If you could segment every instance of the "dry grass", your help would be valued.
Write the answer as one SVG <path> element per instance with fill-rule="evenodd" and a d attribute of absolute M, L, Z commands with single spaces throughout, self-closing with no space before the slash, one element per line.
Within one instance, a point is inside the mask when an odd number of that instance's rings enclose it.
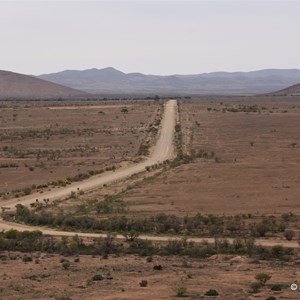
<path fill-rule="evenodd" d="M 2 103 L 0 115 L 0 192 L 5 192 L 34 185 L 44 184 L 50 181 L 61 179 L 91 170 L 97 170 L 114 165 L 118 166 L 120 162 L 135 160 L 140 144 L 147 135 L 148 126 L 154 120 L 159 105 L 150 101 L 132 102 L 128 101 L 106 102 L 82 102 L 78 101 L 58 102 L 47 101 L 35 102 L 23 102 L 10 102 Z M 125 107 L 129 110 L 126 114 L 120 110 Z"/>
<path fill-rule="evenodd" d="M 274 295 L 283 299 L 297 299 L 298 292 L 292 292 L 288 286 L 295 280 L 300 279 L 297 266 L 292 263 L 262 262 L 255 262 L 251 259 L 240 257 L 218 255 L 207 259 L 190 259 L 174 257 L 154 257 L 152 262 L 146 262 L 146 258 L 130 255 L 118 257 L 110 255 L 108 259 L 102 259 L 98 256 L 79 256 L 80 262 L 74 262 L 75 257 L 64 257 L 57 255 L 42 254 L 38 253 L 33 254 L 33 262 L 22 263 L 23 254 L 17 253 L 12 253 L 0 256 L 4 259 L 8 256 L 18 258 L 15 260 L 1 260 L 0 289 L 0 295 L 1 299 L 84 299 L 178 299 L 176 295 L 180 287 L 186 288 L 186 295 L 191 299 L 201 299 L 206 291 L 213 288 L 218 291 L 220 299 L 229 300 L 254 299 L 254 295 L 250 293 L 250 284 L 255 281 L 255 275 L 263 272 L 271 275 L 272 277 L 267 286 L 262 288 L 260 292 L 255 295 L 255 299 L 265 299 L 269 296 Z M 112 276 L 112 279 L 106 279 L 99 281 L 91 281 L 92 277 L 97 274 Z M 274 292 L 269 289 L 274 284 L 280 284 L 285 287 L 279 292 Z M 61 259 L 70 260 L 70 268 L 66 271 L 62 267 Z M 163 269 L 159 271 L 152 270 L 154 265 L 161 265 Z M 140 287 L 141 280 L 147 280 L 147 287 Z M 40 263 L 34 263 L 37 258 Z"/>
<path fill-rule="evenodd" d="M 293 212 L 300 215 L 299 195 L 300 191 L 300 180 L 299 176 L 300 162 L 300 108 L 299 99 L 295 97 L 286 98 L 272 97 L 255 98 L 202 100 L 196 101 L 181 101 L 181 123 L 183 130 L 184 152 L 202 149 L 215 152 L 215 159 L 211 160 L 199 159 L 190 164 L 180 166 L 165 173 L 157 179 L 141 188 L 134 190 L 130 196 L 126 197 L 124 201 L 134 201 L 138 203 L 137 209 L 147 210 L 151 212 L 163 211 L 181 215 L 199 213 L 227 214 L 231 215 L 241 213 L 266 214 L 281 214 L 285 212 Z M 238 108 L 241 104 L 249 107 L 257 104 L 260 112 L 223 112 L 222 109 Z M 149 200 L 158 204 L 148 204 Z"/>

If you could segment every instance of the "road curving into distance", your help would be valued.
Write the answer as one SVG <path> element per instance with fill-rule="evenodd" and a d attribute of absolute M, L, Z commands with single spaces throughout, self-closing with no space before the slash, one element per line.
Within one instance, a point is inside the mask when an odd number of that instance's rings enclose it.
<path fill-rule="evenodd" d="M 164 113 L 162 121 L 160 134 L 156 144 L 149 158 L 144 161 L 125 168 L 118 169 L 114 172 L 110 172 L 94 176 L 78 183 L 73 183 L 65 187 L 46 192 L 42 194 L 38 193 L 32 194 L 25 197 L 12 199 L 0 202 L 0 206 L 11 209 L 14 209 L 17 204 L 28 206 L 37 199 L 41 200 L 47 198 L 51 201 L 68 197 L 72 191 L 82 190 L 85 191 L 101 188 L 103 185 L 127 178 L 134 174 L 144 171 L 145 167 L 160 163 L 168 159 L 174 158 L 174 149 L 173 140 L 177 114 L 177 100 L 169 100 L 165 105 Z M 106 236 L 106 234 L 61 231 L 41 226 L 32 226 L 5 221 L 0 217 L 0 229 L 5 231 L 13 228 L 20 231 L 28 230 L 29 231 L 40 230 L 43 234 L 55 236 L 73 236 L 77 235 L 81 237 L 93 238 Z M 292 241 L 288 241 L 277 239 L 257 239 L 255 244 L 268 247 L 276 245 L 280 245 L 293 248 L 299 248 L 298 242 Z M 170 236 L 140 235 L 139 238 L 154 241 L 166 242 L 171 239 L 179 239 L 183 237 Z M 198 243 L 205 241 L 213 243 L 215 238 L 194 238 L 188 238 L 188 240 Z M 117 235 L 116 239 L 124 239 L 123 235 Z M 230 238 L 228 239 L 231 243 L 234 240 Z"/>

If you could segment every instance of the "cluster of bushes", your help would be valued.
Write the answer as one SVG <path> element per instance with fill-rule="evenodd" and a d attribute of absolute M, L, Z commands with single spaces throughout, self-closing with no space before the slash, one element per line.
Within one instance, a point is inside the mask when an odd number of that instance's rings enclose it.
<path fill-rule="evenodd" d="M 20 166 L 18 164 L 14 163 L 2 163 L 1 165 L 0 163 L 0 168 L 17 168 Z"/>
<path fill-rule="evenodd" d="M 150 146 L 149 143 L 142 143 L 139 148 L 138 151 L 138 156 L 148 156 L 149 154 L 149 150 Z"/>
<path fill-rule="evenodd" d="M 273 254 L 272 249 L 263 248 L 259 246 L 255 246 L 253 239 L 240 239 L 230 243 L 226 240 L 220 240 L 216 239 L 214 244 L 210 244 L 206 242 L 199 243 L 189 242 L 185 239 L 177 240 L 170 240 L 166 243 L 159 244 L 155 244 L 148 240 L 139 239 L 137 235 L 134 238 L 123 241 L 117 241 L 113 235 L 108 235 L 105 237 L 96 238 L 91 241 L 84 241 L 76 235 L 72 237 L 55 238 L 44 235 L 39 231 L 28 231 L 20 232 L 11 228 L 11 230 L 0 233 L 0 251 L 20 251 L 25 252 L 38 251 L 54 253 L 75 254 L 96 254 L 101 255 L 116 254 L 120 253 L 125 254 L 136 254 L 145 256 L 158 255 L 180 255 L 198 258 L 206 258 L 212 255 L 219 254 L 247 255 L 261 259 L 266 259 L 279 258 Z M 293 251 L 282 247 L 285 256 L 289 256 L 293 255 Z M 263 249 L 264 253 L 269 253 L 268 257 L 260 255 Z"/>
<path fill-rule="evenodd" d="M 169 215 L 162 213 L 153 216 L 136 218 L 130 218 L 123 216 L 116 216 L 103 219 L 99 219 L 89 216 L 75 216 L 62 214 L 54 215 L 43 210 L 38 212 L 34 212 L 19 203 L 16 207 L 16 212 L 14 217 L 16 221 L 23 222 L 34 225 L 46 225 L 54 227 L 59 227 L 67 229 L 73 229 L 89 231 L 129 232 L 134 231 L 144 233 L 149 233 L 153 232 L 160 233 L 166 233 L 185 234 L 200 236 L 246 236 L 259 237 L 264 236 L 268 233 L 277 233 L 285 230 L 283 223 L 278 223 L 274 217 L 264 217 L 259 221 L 251 221 L 248 215 L 227 216 L 205 215 L 198 214 L 194 216 L 179 217 L 174 215 Z M 96 208 L 99 214 L 110 213 L 111 209 L 115 212 L 122 212 L 125 204 L 121 201 L 111 204 L 113 196 L 107 196 L 105 201 L 97 204 Z"/>
<path fill-rule="evenodd" d="M 106 214 L 119 213 L 123 213 L 125 210 L 125 203 L 122 199 L 111 201 L 110 196 L 106 196 L 103 201 L 95 203 L 95 209 L 97 214 Z"/>
<path fill-rule="evenodd" d="M 193 149 L 192 149 L 190 154 L 183 154 L 181 145 L 180 147 L 177 147 L 177 155 L 175 159 L 171 160 L 167 160 L 156 166 L 158 167 L 162 165 L 165 169 L 170 168 L 174 168 L 183 164 L 187 164 L 192 162 L 197 158 L 211 159 L 216 158 L 214 152 L 212 151 L 208 151 L 201 149 L 197 151 Z"/>
<path fill-rule="evenodd" d="M 225 109 L 225 111 L 234 112 L 260 112 L 260 107 L 259 109 L 258 105 L 254 104 L 255 105 L 240 105 L 237 107 L 227 108 L 223 108 L 223 112 Z"/>
<path fill-rule="evenodd" d="M 48 186 L 48 184 L 37 185 L 33 184 L 33 185 L 26 187 L 22 189 L 17 189 L 12 191 L 12 193 L 14 193 L 16 198 L 18 198 L 22 196 L 25 196 L 30 194 L 35 190 L 41 189 L 43 188 L 47 188 Z M 6 193 L 9 194 L 9 193 L 10 192 Z M 3 195 L 5 194 L 4 192 Z"/>
<path fill-rule="evenodd" d="M 98 132 L 98 129 L 94 128 L 90 128 L 78 129 L 77 130 L 68 128 L 62 128 L 55 130 L 47 128 L 48 129 L 39 130 L 35 130 L 29 129 L 31 130 L 12 132 L 12 130 L 9 134 L 0 136 L 0 140 L 12 140 L 30 138 L 49 138 L 50 136 L 63 135 L 74 135 L 76 134 L 80 136 L 86 134 L 92 134 Z"/>
<path fill-rule="evenodd" d="M 259 112 L 259 113 L 264 110 L 267 110 L 267 108 L 263 106 L 260 107 L 256 104 L 252 105 L 248 105 L 240 104 L 240 105 L 232 107 L 228 107 L 222 108 L 222 112 L 247 112 L 245 113 L 254 112 Z M 207 110 L 210 111 L 220 111 L 220 109 L 208 107 Z"/>

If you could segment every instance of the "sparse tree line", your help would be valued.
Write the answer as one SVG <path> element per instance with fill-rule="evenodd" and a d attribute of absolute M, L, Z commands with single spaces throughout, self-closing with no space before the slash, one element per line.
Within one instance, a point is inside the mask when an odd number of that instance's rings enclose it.
<path fill-rule="evenodd" d="M 76 216 L 69 214 L 62 214 L 55 215 L 42 209 L 37 211 L 33 211 L 23 205 L 17 204 L 15 215 L 3 213 L 3 217 L 8 220 L 13 220 L 32 225 L 47 226 L 71 230 L 79 230 L 91 232 L 99 232 L 103 231 L 110 232 L 121 232 L 126 233 L 130 232 L 147 233 L 174 234 L 179 235 L 224 237 L 228 236 L 233 237 L 238 237 L 242 236 L 250 238 L 272 236 L 278 234 L 282 234 L 289 240 L 293 239 L 294 235 L 293 231 L 286 228 L 289 224 L 284 215 L 278 220 L 271 216 L 264 216 L 260 218 L 255 218 L 251 215 L 222 216 L 198 214 L 194 216 L 179 217 L 174 215 L 169 215 L 162 213 L 156 215 L 145 217 L 134 217 L 118 216 L 108 217 L 104 219 L 90 216 Z M 124 207 L 121 202 L 116 206 L 111 206 L 109 197 L 101 205 L 97 204 L 96 209 L 101 213 L 110 213 L 123 212 Z"/>
<path fill-rule="evenodd" d="M 217 254 L 246 255 L 264 260 L 271 259 L 279 259 L 290 260 L 295 252 L 291 249 L 282 247 L 283 246 L 274 246 L 270 249 L 254 245 L 254 239 L 240 238 L 235 239 L 233 243 L 229 243 L 227 239 L 216 239 L 212 245 L 205 241 L 201 243 L 188 242 L 185 238 L 178 240 L 170 240 L 166 243 L 153 243 L 152 241 L 139 239 L 137 234 L 132 237 L 124 240 L 116 240 L 115 235 L 108 235 L 105 237 L 94 238 L 93 240 L 85 241 L 76 235 L 73 237 L 69 237 L 56 238 L 44 235 L 39 231 L 26 231 L 22 232 L 12 229 L 5 232 L 0 232 L 0 251 L 12 251 L 31 252 L 38 251 L 51 253 L 72 254 L 106 255 L 111 254 L 136 254 L 144 256 L 159 255 L 163 256 L 170 255 L 180 255 L 198 258 L 205 258 Z"/>

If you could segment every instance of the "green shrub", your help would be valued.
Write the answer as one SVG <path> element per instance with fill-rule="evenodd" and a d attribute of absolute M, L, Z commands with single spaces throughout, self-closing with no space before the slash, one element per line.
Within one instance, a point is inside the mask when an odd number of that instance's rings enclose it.
<path fill-rule="evenodd" d="M 149 145 L 141 144 L 138 151 L 138 155 L 141 156 L 145 156 L 149 155 L 150 151 L 149 153 Z"/>
<path fill-rule="evenodd" d="M 69 261 L 65 261 L 62 263 L 62 267 L 64 270 L 68 270 L 70 267 L 70 262 Z"/>
<path fill-rule="evenodd" d="M 148 281 L 147 280 L 143 280 L 138 284 L 142 287 L 147 287 L 148 283 Z"/>
<path fill-rule="evenodd" d="M 276 258 L 282 258 L 284 254 L 285 250 L 284 252 L 284 247 L 281 245 L 276 245 L 272 247 L 271 250 L 271 255 Z"/>
<path fill-rule="evenodd" d="M 217 291 L 215 289 L 212 289 L 208 290 L 205 294 L 205 296 L 218 296 L 219 295 Z"/>
<path fill-rule="evenodd" d="M 271 290 L 274 291 L 281 291 L 282 289 L 281 285 L 279 284 L 275 284 L 271 286 Z"/>
<path fill-rule="evenodd" d="M 95 281 L 100 281 L 104 279 L 104 277 L 102 275 L 98 274 L 97 274 L 93 276 L 92 280 Z"/>

